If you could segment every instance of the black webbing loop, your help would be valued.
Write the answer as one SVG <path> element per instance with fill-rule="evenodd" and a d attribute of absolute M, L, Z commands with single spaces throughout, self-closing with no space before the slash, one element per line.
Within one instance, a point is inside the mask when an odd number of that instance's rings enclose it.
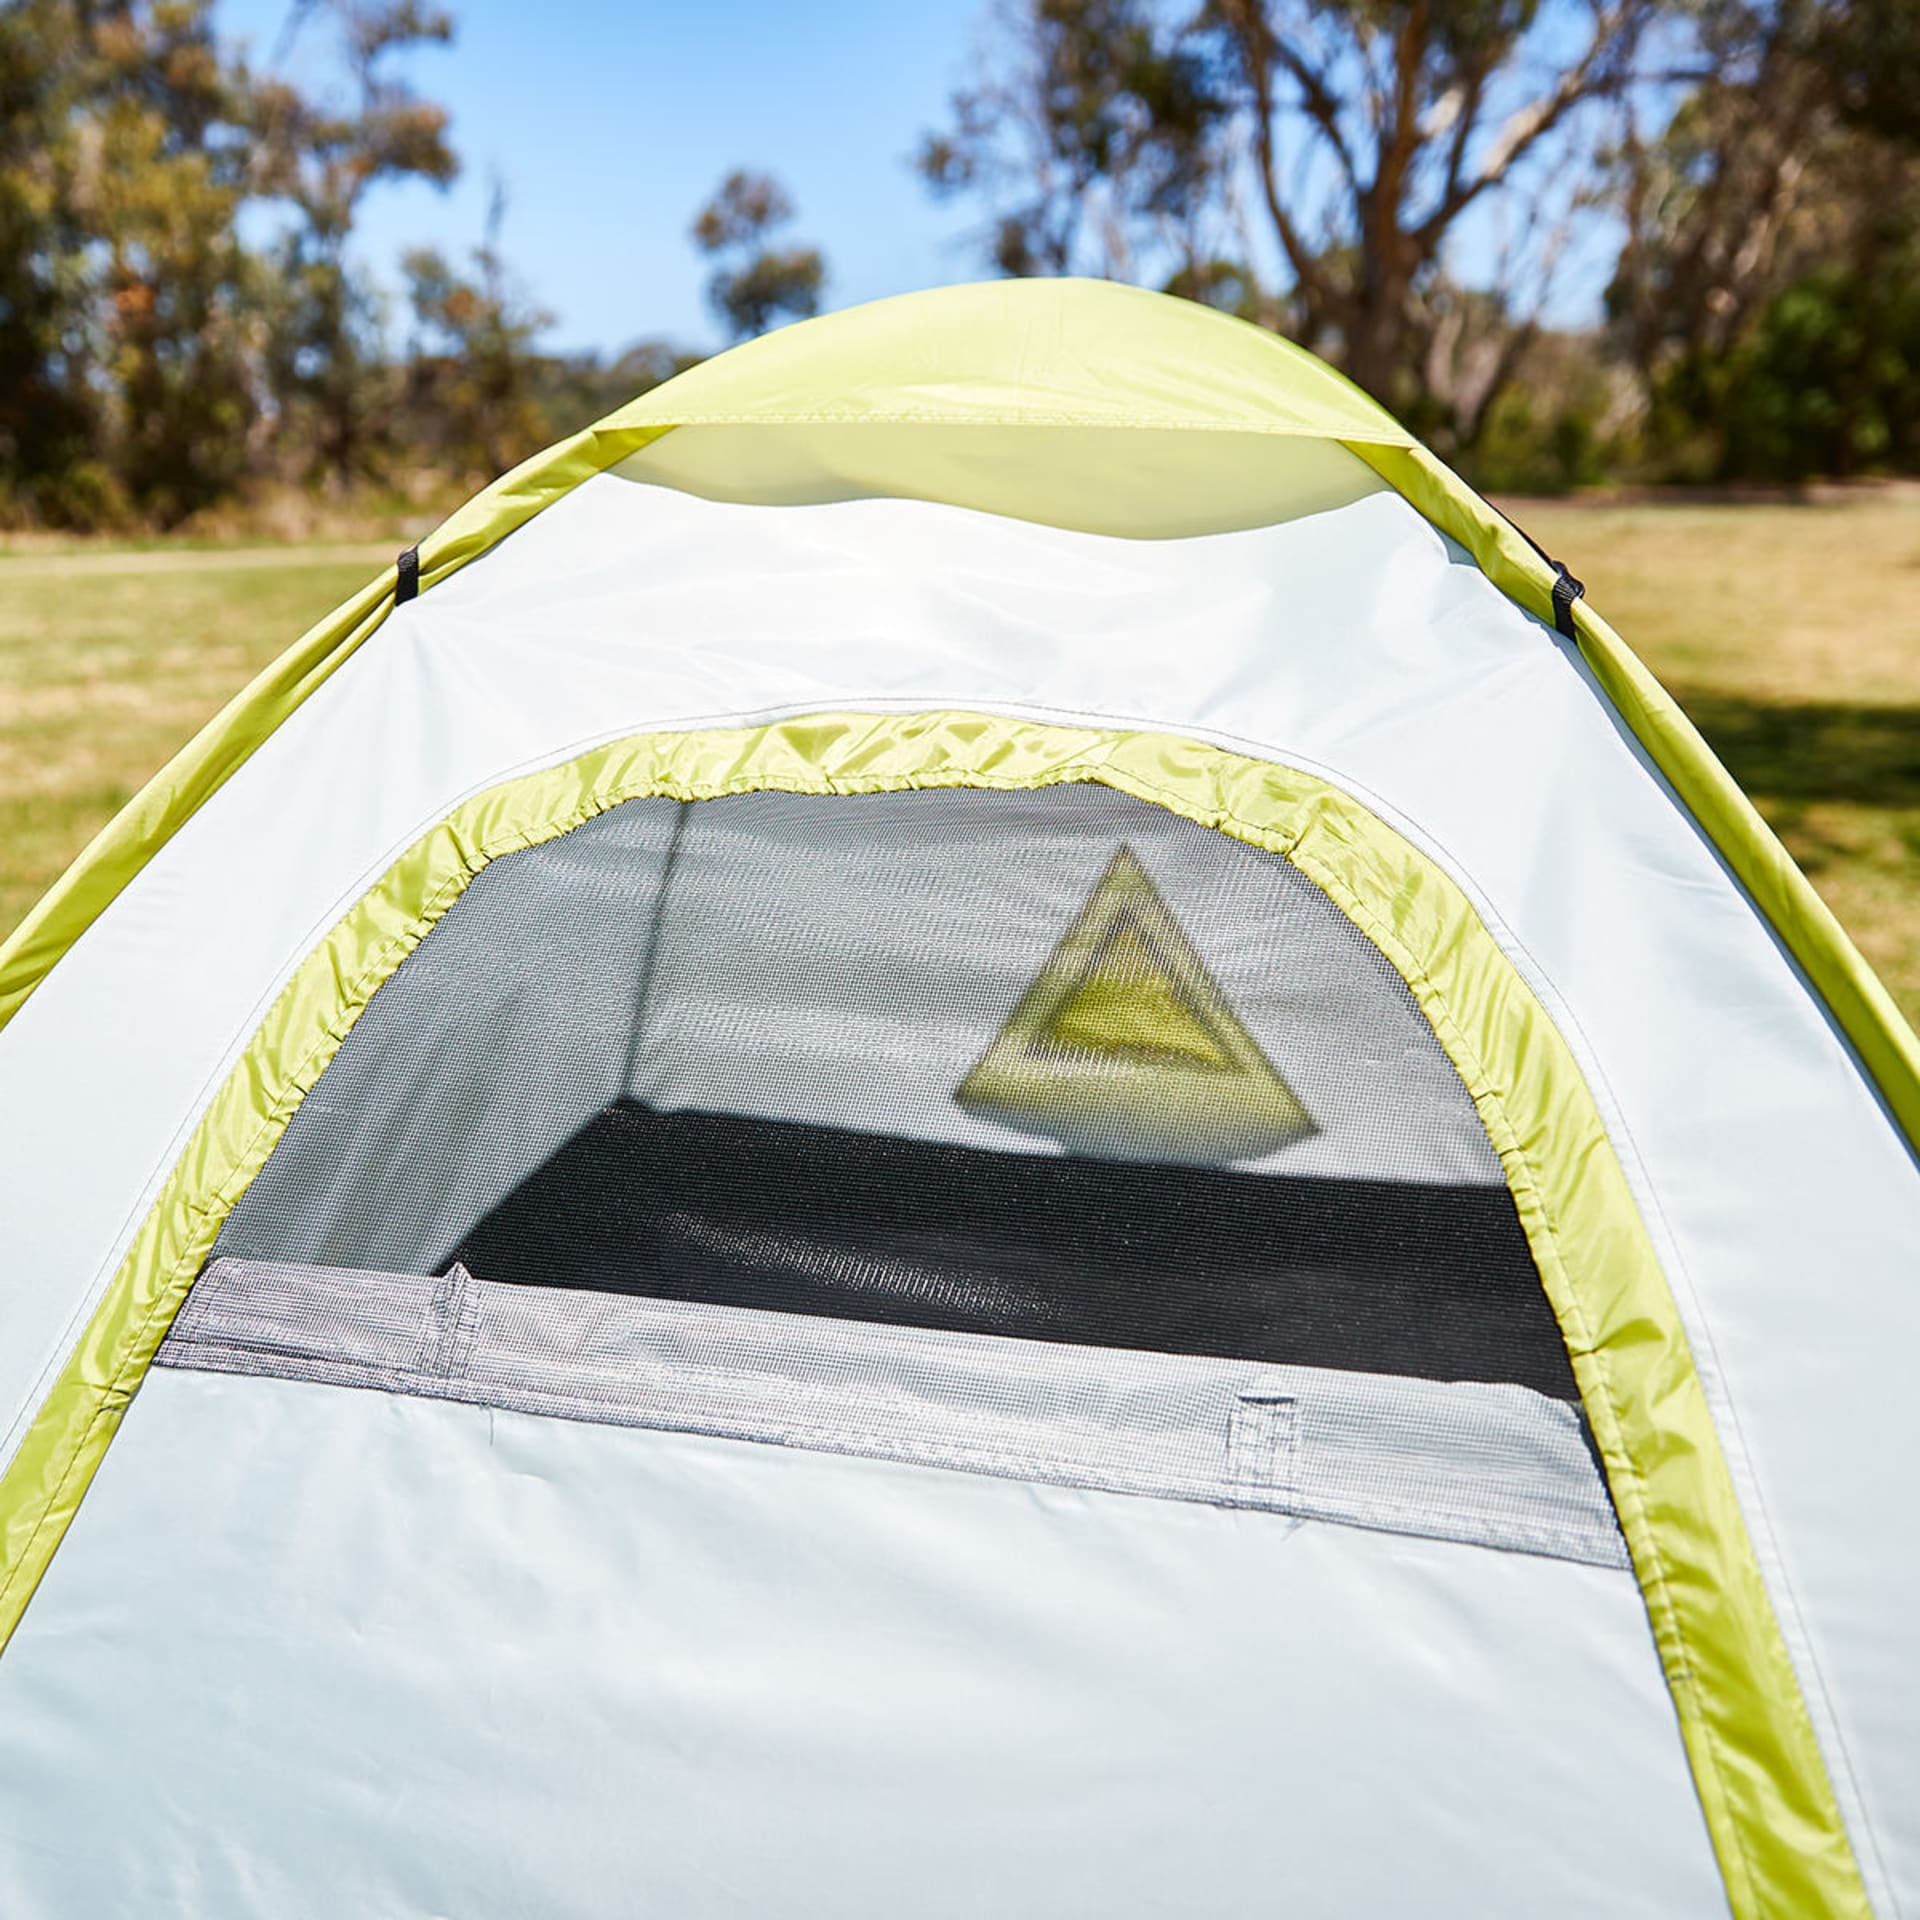
<path fill-rule="evenodd" d="M 419 591 L 419 554 L 417 545 L 403 550 L 397 557 L 397 579 L 395 593 L 395 606 L 402 605 L 414 599 Z"/>
<path fill-rule="evenodd" d="M 1559 633 L 1570 639 L 1578 639 L 1572 617 L 1573 603 L 1584 596 L 1585 586 L 1563 563 L 1553 559 L 1537 541 L 1499 508 L 1495 507 L 1500 516 L 1553 571 L 1556 577 L 1551 596 L 1554 625 Z"/>
<path fill-rule="evenodd" d="M 1557 577 L 1551 594 L 1555 628 L 1565 637 L 1572 639 L 1577 638 L 1572 616 L 1573 603 L 1585 594 L 1584 584 L 1571 573 L 1564 563 L 1550 560 Z"/>

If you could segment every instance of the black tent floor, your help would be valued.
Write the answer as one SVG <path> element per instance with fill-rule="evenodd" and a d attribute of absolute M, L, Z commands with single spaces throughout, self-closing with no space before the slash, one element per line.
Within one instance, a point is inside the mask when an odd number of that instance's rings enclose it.
<path fill-rule="evenodd" d="M 1506 1188 L 1296 1177 L 975 1148 L 751 1117 L 657 1110 L 626 1100 L 600 1112 L 445 1255 L 487 1281 L 576 1288 L 1051 1341 L 1463 1381 L 1513 1383 L 1579 1403 L 1565 1347 Z"/>

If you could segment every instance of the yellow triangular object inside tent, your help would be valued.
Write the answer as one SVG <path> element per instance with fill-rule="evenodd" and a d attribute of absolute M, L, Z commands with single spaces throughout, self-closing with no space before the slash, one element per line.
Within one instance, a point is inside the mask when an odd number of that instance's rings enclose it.
<path fill-rule="evenodd" d="M 1104 1156 L 1214 1163 L 1259 1157 L 1314 1134 L 1313 1119 L 1237 1016 L 1133 851 L 1122 848 L 989 1047 L 956 1091 L 958 1104 L 981 1117 L 1057 1139 L 1070 1150 Z"/>

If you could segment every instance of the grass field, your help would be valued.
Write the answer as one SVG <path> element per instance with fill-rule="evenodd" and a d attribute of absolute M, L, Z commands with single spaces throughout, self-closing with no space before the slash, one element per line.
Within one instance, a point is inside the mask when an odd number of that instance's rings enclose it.
<path fill-rule="evenodd" d="M 1590 595 L 1679 697 L 1813 878 L 1908 1011 L 1920 1018 L 1920 503 L 1909 499 L 1834 506 L 1516 506 L 1516 518 L 1588 583 Z M 9 928 L 119 805 L 263 663 L 391 557 L 389 543 L 359 547 L 0 554 L 0 934 Z"/>
<path fill-rule="evenodd" d="M 1529 532 L 1587 583 L 1590 597 L 1674 693 L 1841 919 L 1912 1020 L 1920 1021 L 1920 498 L 1837 506 L 1516 507 Z"/>

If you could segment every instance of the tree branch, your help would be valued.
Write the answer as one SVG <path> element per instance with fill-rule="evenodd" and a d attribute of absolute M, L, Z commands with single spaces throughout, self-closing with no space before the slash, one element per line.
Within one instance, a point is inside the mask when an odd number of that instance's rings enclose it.
<path fill-rule="evenodd" d="M 1272 58 L 1277 46 L 1256 6 L 1248 6 L 1244 0 L 1224 0 L 1222 11 L 1230 30 L 1236 35 L 1254 99 L 1253 125 L 1255 170 L 1266 210 L 1298 289 L 1317 324 L 1332 300 L 1332 289 L 1288 213 L 1280 190 L 1274 132 L 1275 111 Z"/>
<path fill-rule="evenodd" d="M 1357 159 L 1341 126 L 1339 106 L 1324 75 L 1309 64 L 1289 43 L 1272 34 L 1262 21 L 1257 30 L 1267 39 L 1272 53 L 1300 88 L 1303 106 L 1334 152 L 1350 187 L 1358 194 L 1361 188 Z"/>
<path fill-rule="evenodd" d="M 1520 160 L 1574 111 L 1587 101 L 1615 90 L 1622 83 L 1622 71 L 1645 16 L 1644 0 L 1625 0 L 1599 11 L 1589 47 L 1544 97 L 1518 110 L 1506 120 L 1471 180 L 1455 180 L 1417 233 L 1423 247 L 1435 246 L 1453 221 L 1480 196 L 1506 179 Z"/>

